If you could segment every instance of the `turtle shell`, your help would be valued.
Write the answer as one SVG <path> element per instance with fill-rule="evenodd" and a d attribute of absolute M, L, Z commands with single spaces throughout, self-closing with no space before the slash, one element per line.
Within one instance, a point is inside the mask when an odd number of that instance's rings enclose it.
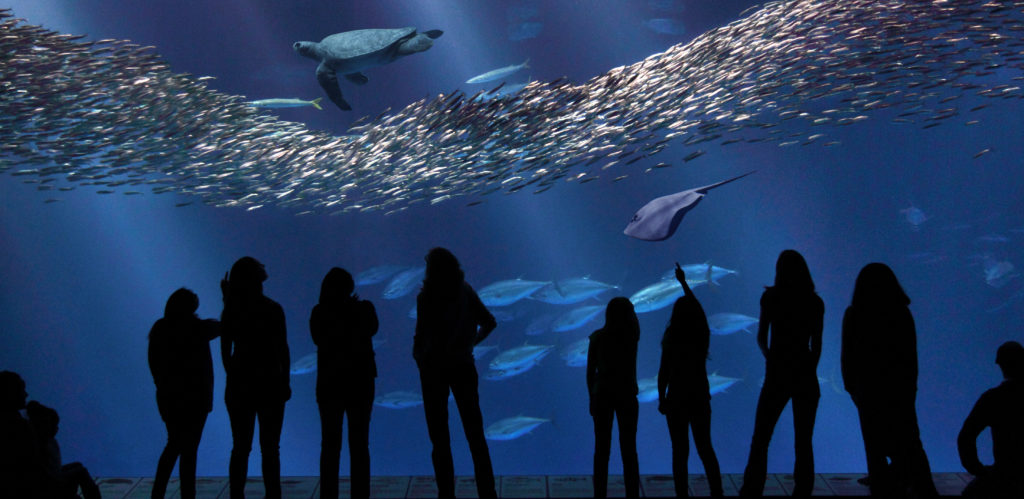
<path fill-rule="evenodd" d="M 320 42 L 320 46 L 330 57 L 338 59 L 349 59 L 369 55 L 387 49 L 397 42 L 406 39 L 416 33 L 416 28 L 412 27 L 391 29 L 365 29 L 342 32 L 327 36 Z"/>

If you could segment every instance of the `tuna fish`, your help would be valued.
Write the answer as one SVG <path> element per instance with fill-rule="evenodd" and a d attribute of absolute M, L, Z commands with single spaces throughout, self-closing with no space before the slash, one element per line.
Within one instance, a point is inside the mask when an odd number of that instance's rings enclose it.
<path fill-rule="evenodd" d="M 497 306 L 497 307 L 510 305 L 530 295 L 538 289 L 549 284 L 549 281 L 532 281 L 520 279 L 513 279 L 495 282 L 479 290 L 478 295 L 485 306 Z"/>
<path fill-rule="evenodd" d="M 539 360 L 522 364 L 502 370 L 489 370 L 484 376 L 485 379 L 493 381 L 502 380 L 527 372 L 539 363 Z"/>
<path fill-rule="evenodd" d="M 423 400 L 421 394 L 415 392 L 405 391 L 395 391 L 380 395 L 374 398 L 374 405 L 392 409 L 403 409 L 418 406 L 423 404 Z"/>
<path fill-rule="evenodd" d="M 708 317 L 708 324 L 712 333 L 719 335 L 726 335 L 741 331 L 750 333 L 750 326 L 758 324 L 759 320 L 756 318 L 736 313 L 717 313 Z"/>
<path fill-rule="evenodd" d="M 531 363 L 535 364 L 549 353 L 554 347 L 551 345 L 524 345 L 500 352 L 490 363 L 489 367 L 494 370 L 508 370 L 526 364 Z"/>
<path fill-rule="evenodd" d="M 386 287 L 383 293 L 383 298 L 388 299 L 396 299 L 405 296 L 414 290 L 422 281 L 425 275 L 425 266 L 421 266 L 408 269 L 400 272 L 394 276 Z"/>
<path fill-rule="evenodd" d="M 556 318 L 552 325 L 552 331 L 557 332 L 564 332 L 573 330 L 583 326 L 604 311 L 606 305 L 591 305 L 577 308 L 570 311 Z"/>
<path fill-rule="evenodd" d="M 657 376 L 652 377 L 637 379 L 638 390 L 638 394 L 637 396 L 638 402 L 643 403 L 657 401 L 659 397 Z"/>
<path fill-rule="evenodd" d="M 524 416 L 517 416 L 500 420 L 492 424 L 485 429 L 485 437 L 490 440 L 511 440 L 516 439 L 531 432 L 536 427 L 551 420 L 547 419 Z"/>
<path fill-rule="evenodd" d="M 289 371 L 291 375 L 300 375 L 312 373 L 317 370 L 317 353 L 313 352 L 302 357 L 294 361 L 291 366 Z"/>
<path fill-rule="evenodd" d="M 594 297 L 610 289 L 617 289 L 617 286 L 608 284 L 585 277 L 555 281 L 537 290 L 529 296 L 532 299 L 546 303 L 559 305 L 579 303 L 589 298 Z"/>
<path fill-rule="evenodd" d="M 565 360 L 567 365 L 571 367 L 583 367 L 587 365 L 587 361 L 589 344 L 589 337 L 574 342 L 562 350 L 561 357 Z"/>
<path fill-rule="evenodd" d="M 711 395 L 723 392 L 730 387 L 741 380 L 740 378 L 734 378 L 718 375 L 717 372 L 708 375 L 709 386 Z"/>
<path fill-rule="evenodd" d="M 661 280 L 642 289 L 630 297 L 630 301 L 633 303 L 636 314 L 658 310 L 673 304 L 676 299 L 682 296 L 684 292 L 682 287 L 677 281 Z"/>
<path fill-rule="evenodd" d="M 357 274 L 354 279 L 356 286 L 370 285 L 379 283 L 390 278 L 399 272 L 408 269 L 408 266 L 390 265 L 381 265 L 369 268 Z"/>

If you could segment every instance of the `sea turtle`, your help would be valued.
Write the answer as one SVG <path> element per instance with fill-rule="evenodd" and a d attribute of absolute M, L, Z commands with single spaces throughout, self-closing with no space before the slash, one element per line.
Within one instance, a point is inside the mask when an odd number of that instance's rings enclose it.
<path fill-rule="evenodd" d="M 337 78 L 338 73 L 344 75 L 346 79 L 357 84 L 365 84 L 369 79 L 360 72 L 365 69 L 390 63 L 401 57 L 430 49 L 434 40 L 444 33 L 440 30 L 431 30 L 419 34 L 414 26 L 394 29 L 367 29 L 348 31 L 330 35 L 319 42 L 300 41 L 293 44 L 293 49 L 301 55 L 321 62 L 316 71 L 318 81 L 332 101 L 343 110 L 351 110 L 351 106 L 343 98 Z"/>

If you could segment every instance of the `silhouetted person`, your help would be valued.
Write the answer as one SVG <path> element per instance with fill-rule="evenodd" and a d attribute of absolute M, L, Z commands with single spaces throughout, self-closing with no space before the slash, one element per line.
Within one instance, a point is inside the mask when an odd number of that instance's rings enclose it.
<path fill-rule="evenodd" d="M 796 250 L 784 250 L 778 258 L 774 285 L 765 289 L 760 301 L 761 306 L 757 342 L 766 359 L 765 378 L 757 404 L 753 437 L 740 495 L 747 497 L 761 496 L 765 485 L 768 448 L 774 428 L 785 406 L 792 399 L 795 444 L 794 487 L 793 496 L 809 496 L 813 490 L 814 466 L 812 439 L 817 407 L 820 395 L 816 369 L 821 354 L 824 304 L 817 294 L 806 261 Z"/>
<path fill-rule="evenodd" d="M 158 410 L 167 430 L 167 443 L 159 459 L 152 492 L 152 498 L 164 498 L 168 482 L 176 461 L 181 458 L 179 469 L 181 498 L 194 499 L 197 453 L 206 419 L 213 406 L 213 362 L 209 342 L 220 334 L 219 322 L 213 319 L 201 320 L 195 315 L 200 302 L 195 293 L 185 288 L 179 288 L 168 299 L 163 317 L 155 322 L 149 335 L 148 362 L 155 383 Z"/>
<path fill-rule="evenodd" d="M 687 284 L 684 273 L 677 263 L 675 275 L 684 290 L 684 295 L 676 300 L 669 323 L 662 338 L 662 355 L 658 374 L 659 412 L 665 414 L 672 443 L 672 467 L 677 497 L 686 497 L 688 493 L 688 468 L 689 444 L 688 431 L 692 428 L 695 446 L 704 466 L 712 497 L 721 497 L 723 493 L 719 464 L 711 443 L 710 430 L 710 389 L 706 371 L 706 361 L 709 349 L 710 331 L 704 310 Z"/>
<path fill-rule="evenodd" d="M 998 386 L 983 393 L 966 419 L 957 440 L 961 462 L 965 469 L 976 477 L 963 491 L 963 496 L 981 498 L 1024 498 L 1024 346 L 1014 341 L 1002 344 L 997 351 L 996 362 L 1001 368 L 1005 380 Z M 978 458 L 976 439 L 986 427 L 991 428 L 992 446 L 994 465 L 984 466 Z"/>
<path fill-rule="evenodd" d="M 639 497 L 639 471 L 636 441 L 638 413 L 636 370 L 637 347 L 640 333 L 638 320 L 632 303 L 626 297 L 615 297 L 607 304 L 604 327 L 590 334 L 586 377 L 589 395 L 589 411 L 594 420 L 595 446 L 593 466 L 593 481 L 595 498 L 607 498 L 607 486 L 613 419 L 618 418 L 620 452 L 623 462 L 626 497 L 631 498 Z"/>
<path fill-rule="evenodd" d="M 43 489 L 42 460 L 41 453 L 31 424 L 22 416 L 20 411 L 26 408 L 27 391 L 25 383 L 19 375 L 10 371 L 1 371 L 0 376 L 0 498 L 46 498 L 49 494 Z"/>
<path fill-rule="evenodd" d="M 222 333 L 221 354 L 226 374 L 225 401 L 231 424 L 233 443 L 229 468 L 229 486 L 231 499 L 243 498 L 250 452 L 257 416 L 259 420 L 263 478 L 266 498 L 277 499 L 281 497 L 279 442 L 283 423 L 285 403 L 291 396 L 289 377 L 290 363 L 284 312 L 279 304 L 263 295 L 262 283 L 268 278 L 263 265 L 252 257 L 243 257 L 232 266 L 230 274 L 220 283 L 225 300 L 221 320 Z"/>
<path fill-rule="evenodd" d="M 317 374 L 316 395 L 321 418 L 322 438 L 320 461 L 320 498 L 338 498 L 338 478 L 344 414 L 348 414 L 351 488 L 351 498 L 358 499 L 369 497 L 370 466 L 369 443 L 369 425 L 375 390 L 374 379 L 377 375 L 372 340 L 378 329 L 378 318 L 373 304 L 354 295 L 354 281 L 349 272 L 337 267 L 331 269 L 322 281 L 319 303 L 313 308 L 310 319 L 310 331 L 317 348 Z"/>
<path fill-rule="evenodd" d="M 481 499 L 496 498 L 496 492 L 492 465 L 484 434 L 483 421 L 479 404 L 478 377 L 472 352 L 474 346 L 484 340 L 496 326 L 496 321 L 464 278 L 459 262 L 451 252 L 443 248 L 434 248 L 426 255 L 426 271 L 422 289 L 417 298 L 417 320 L 414 341 L 413 355 L 419 369 L 427 427 L 432 446 L 432 459 L 440 498 L 453 498 L 455 479 L 448 424 L 448 395 L 450 390 L 457 405 L 473 460 L 478 494 Z"/>
<path fill-rule="evenodd" d="M 59 446 L 55 437 L 59 427 L 59 417 L 56 411 L 37 402 L 33 401 L 28 403 L 26 412 L 35 434 L 42 459 L 44 480 L 50 497 L 62 499 L 78 499 L 78 492 L 81 488 L 83 499 L 100 499 L 100 490 L 86 468 L 79 462 L 63 464 Z"/>
<path fill-rule="evenodd" d="M 937 495 L 921 440 L 915 408 L 918 371 L 915 324 L 909 308 L 910 301 L 890 268 L 882 263 L 871 263 L 863 268 L 857 277 L 851 304 L 844 314 L 842 331 L 841 366 L 845 388 L 857 407 L 864 441 L 868 472 L 868 484 L 874 496 L 907 496 L 909 488 L 915 496 L 933 496 Z"/>

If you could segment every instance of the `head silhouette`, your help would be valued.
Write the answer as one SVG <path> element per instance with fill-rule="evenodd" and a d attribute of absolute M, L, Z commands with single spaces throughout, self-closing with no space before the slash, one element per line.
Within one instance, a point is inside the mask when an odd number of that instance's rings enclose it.
<path fill-rule="evenodd" d="M 904 291 L 893 271 L 885 264 L 876 262 L 866 265 L 860 272 L 856 280 L 852 301 L 854 307 L 900 306 L 904 307 L 910 305 L 910 300 Z"/>
<path fill-rule="evenodd" d="M 610 300 L 607 306 L 605 316 L 605 329 L 625 332 L 628 331 L 632 332 L 639 329 L 638 321 L 633 304 L 625 297 L 615 297 Z"/>
<path fill-rule="evenodd" d="M 229 276 L 231 295 L 237 297 L 249 297 L 262 294 L 262 284 L 267 278 L 267 274 L 262 263 L 252 257 L 247 256 L 241 258 L 235 262 L 231 269 Z"/>
<path fill-rule="evenodd" d="M 774 287 L 780 290 L 788 292 L 805 293 L 803 292 L 812 293 L 816 290 L 806 262 L 800 253 L 792 249 L 788 249 L 781 252 L 777 260 Z"/>
<path fill-rule="evenodd" d="M 1024 378 L 1024 346 L 1015 341 L 1009 341 L 1004 343 L 997 349 L 996 362 L 1000 367 L 1006 379 L 1020 379 Z"/>
<path fill-rule="evenodd" d="M 452 292 L 463 282 L 464 275 L 459 262 L 455 256 L 449 250 L 439 247 L 435 247 L 429 251 L 425 258 L 426 264 L 426 268 L 424 282 L 424 288 L 435 290 Z"/>
<path fill-rule="evenodd" d="M 199 300 L 197 295 L 189 289 L 182 287 L 175 291 L 168 299 L 165 306 L 164 318 L 169 319 L 184 319 L 194 317 L 199 305 Z"/>
<path fill-rule="evenodd" d="M 676 300 L 674 304 L 668 325 L 667 325 L 663 339 L 663 344 L 671 338 L 675 341 L 682 339 L 679 335 L 688 332 L 692 335 L 696 335 L 702 332 L 694 326 L 702 317 L 703 312 L 696 299 L 683 297 Z"/>
<path fill-rule="evenodd" d="M 349 272 L 339 267 L 332 267 L 322 281 L 319 302 L 321 304 L 335 304 L 351 296 L 354 290 L 354 282 L 353 278 Z"/>
<path fill-rule="evenodd" d="M 0 412 L 4 412 L 17 411 L 24 408 L 27 397 L 26 387 L 25 383 L 19 375 L 11 371 L 2 371 L 0 374 Z"/>

